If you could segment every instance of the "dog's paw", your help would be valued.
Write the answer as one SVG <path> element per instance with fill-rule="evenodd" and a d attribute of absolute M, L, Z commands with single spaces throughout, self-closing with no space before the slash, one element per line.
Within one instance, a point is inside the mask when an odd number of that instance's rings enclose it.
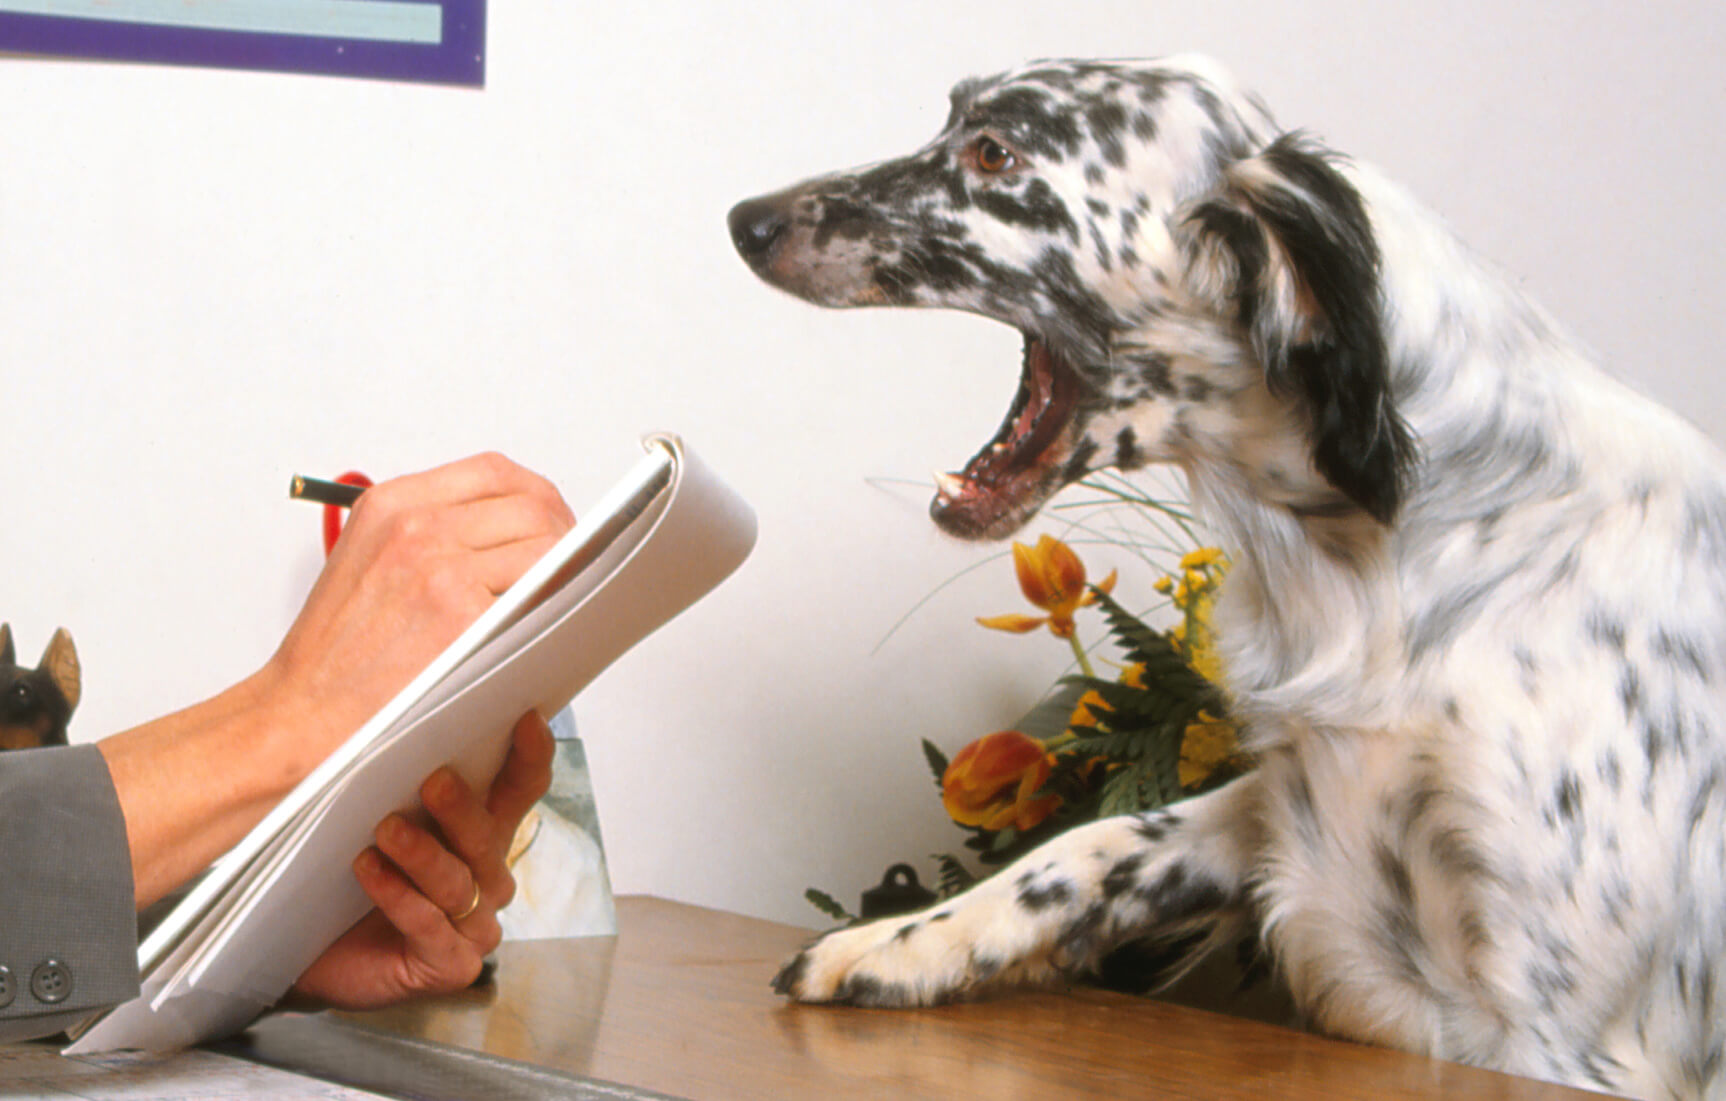
<path fill-rule="evenodd" d="M 783 967 L 772 983 L 778 992 L 799 1001 L 895 1008 L 933 1005 L 956 1000 L 1003 978 L 1030 978 L 1023 962 L 1010 963 L 978 941 L 971 913 L 939 908 L 919 914 L 887 919 L 830 933 L 807 947 Z"/>
<path fill-rule="evenodd" d="M 774 989 L 797 1000 L 879 1007 L 907 1007 L 933 1004 L 948 998 L 963 985 L 963 975 L 954 974 L 949 962 L 950 947 L 939 943 L 942 938 L 925 927 L 930 919 L 891 918 L 830 933 L 808 946 L 784 966 L 774 980 Z"/>

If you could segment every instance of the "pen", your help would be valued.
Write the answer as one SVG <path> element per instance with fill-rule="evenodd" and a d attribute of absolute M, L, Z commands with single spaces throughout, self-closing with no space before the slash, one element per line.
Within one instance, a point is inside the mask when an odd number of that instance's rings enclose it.
<path fill-rule="evenodd" d="M 344 508 L 353 506 L 366 487 L 314 478 L 295 474 L 291 480 L 289 494 L 291 498 Z"/>

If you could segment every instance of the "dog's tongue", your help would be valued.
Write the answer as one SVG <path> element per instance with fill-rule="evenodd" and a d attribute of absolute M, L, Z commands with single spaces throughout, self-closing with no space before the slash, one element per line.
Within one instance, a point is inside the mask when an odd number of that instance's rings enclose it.
<path fill-rule="evenodd" d="M 931 517 L 946 531 L 965 538 L 995 538 L 1014 532 L 1059 485 L 1058 465 L 1061 449 L 1058 444 L 1069 424 L 1079 387 L 1074 373 L 1056 360 L 1044 342 L 1026 335 L 1020 389 L 1011 408 L 994 439 L 971 459 L 962 472 L 936 475 L 937 496 L 931 506 Z"/>

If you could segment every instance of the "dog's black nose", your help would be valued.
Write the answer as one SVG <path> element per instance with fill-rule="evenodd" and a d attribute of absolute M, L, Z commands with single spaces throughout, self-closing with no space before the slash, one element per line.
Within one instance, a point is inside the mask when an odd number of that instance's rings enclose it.
<path fill-rule="evenodd" d="M 783 234 L 788 222 L 782 207 L 770 199 L 757 198 L 740 202 L 728 214 L 728 223 L 733 244 L 743 258 L 753 264 L 763 259 Z"/>

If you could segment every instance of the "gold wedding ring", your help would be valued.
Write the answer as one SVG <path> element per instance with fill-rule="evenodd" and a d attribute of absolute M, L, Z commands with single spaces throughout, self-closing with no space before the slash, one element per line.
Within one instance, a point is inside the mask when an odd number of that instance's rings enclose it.
<path fill-rule="evenodd" d="M 475 880 L 472 899 L 461 912 L 450 916 L 451 922 L 458 922 L 472 915 L 479 908 L 482 897 L 480 886 Z"/>

